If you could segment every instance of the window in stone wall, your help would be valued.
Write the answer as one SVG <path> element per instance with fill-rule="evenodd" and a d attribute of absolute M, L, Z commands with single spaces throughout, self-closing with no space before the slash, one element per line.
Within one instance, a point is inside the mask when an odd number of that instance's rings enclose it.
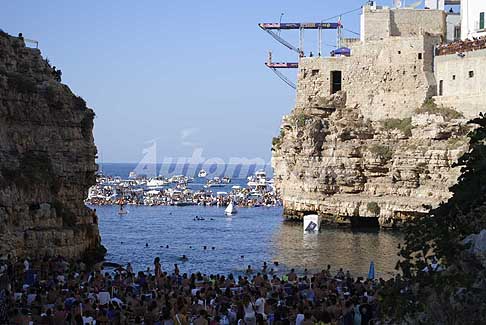
<path fill-rule="evenodd" d="M 311 75 L 314 76 L 318 75 L 319 71 L 318 69 L 314 69 L 311 71 Z"/>
<path fill-rule="evenodd" d="M 456 75 L 453 75 L 452 78 L 452 80 L 456 80 Z"/>
<path fill-rule="evenodd" d="M 342 89 L 342 72 L 340 71 L 331 71 L 331 76 L 330 93 L 333 94 Z"/>
<path fill-rule="evenodd" d="M 439 83 L 439 89 L 438 93 L 439 91 L 439 96 L 442 96 L 443 94 L 443 80 L 440 80 Z"/>
<path fill-rule="evenodd" d="M 479 25 L 479 29 L 481 30 L 485 29 L 485 13 L 483 12 L 480 13 Z"/>
<path fill-rule="evenodd" d="M 398 51 L 398 54 L 401 54 L 401 51 Z"/>
<path fill-rule="evenodd" d="M 422 53 L 418 53 L 418 59 L 421 60 L 422 60 Z"/>
<path fill-rule="evenodd" d="M 473 78 L 474 76 L 474 71 L 470 70 L 472 71 L 469 71 L 468 76 L 469 74 L 469 78 Z"/>

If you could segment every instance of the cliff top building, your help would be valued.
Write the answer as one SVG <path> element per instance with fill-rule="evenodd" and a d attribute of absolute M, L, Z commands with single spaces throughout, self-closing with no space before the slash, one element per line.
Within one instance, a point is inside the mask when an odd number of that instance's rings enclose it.
<path fill-rule="evenodd" d="M 451 14 L 439 9 L 422 9 L 381 7 L 374 4 L 364 6 L 361 18 L 361 31 L 359 40 L 344 40 L 343 44 L 352 49 L 349 56 L 301 58 L 299 65 L 296 107 L 307 106 L 312 102 L 342 90 L 347 92 L 347 104 L 359 106 L 364 116 L 373 120 L 385 118 L 400 118 L 409 117 L 427 99 L 434 97 L 444 105 L 452 107 L 469 117 L 476 116 L 485 100 L 478 95 L 486 89 L 484 63 L 486 59 L 486 51 L 478 45 L 473 53 L 465 42 L 451 43 L 450 48 L 458 47 L 459 55 L 454 51 L 446 57 L 437 58 L 437 48 L 442 48 L 448 40 L 452 41 L 458 37 L 457 29 L 449 30 L 447 21 Z M 473 100 L 457 100 L 457 95 L 473 95 L 477 97 Z"/>
<path fill-rule="evenodd" d="M 382 7 L 372 3 L 362 8 L 360 39 L 345 39 L 341 44 L 351 49 L 344 54 L 327 57 L 301 57 L 298 63 L 295 109 L 283 119 L 280 135 L 274 139 L 272 161 L 277 189 L 281 191 L 285 216 L 300 219 L 306 214 L 318 214 L 324 222 L 343 224 L 375 224 L 384 227 L 395 227 L 411 216 L 427 213 L 430 209 L 450 197 L 449 187 L 457 181 L 459 167 L 451 167 L 468 148 L 466 121 L 486 108 L 486 39 L 474 40 L 460 40 L 458 27 L 449 28 L 451 19 L 461 17 L 456 13 L 449 13 L 437 0 L 433 9 L 395 8 Z M 450 1 L 441 2 L 445 5 L 450 5 Z"/>
<path fill-rule="evenodd" d="M 483 36 L 486 36 L 486 26 L 485 22 L 486 2 L 483 0 L 425 0 L 425 7 L 431 9 L 446 10 L 446 6 L 452 6 L 447 15 L 452 17 L 457 16 L 461 19 L 455 19 L 453 18 L 449 21 L 450 25 L 455 26 L 460 33 L 460 38 L 464 40 L 467 39 L 471 39 Z"/>

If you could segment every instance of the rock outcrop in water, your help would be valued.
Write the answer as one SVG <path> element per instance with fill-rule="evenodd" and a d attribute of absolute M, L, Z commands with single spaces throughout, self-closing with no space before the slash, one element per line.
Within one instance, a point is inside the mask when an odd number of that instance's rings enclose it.
<path fill-rule="evenodd" d="M 98 256 L 103 253 L 95 214 L 84 205 L 83 201 L 87 195 L 88 188 L 95 183 L 95 173 L 97 169 L 95 158 L 97 152 L 92 134 L 94 111 L 86 107 L 85 101 L 71 92 L 69 87 L 59 82 L 59 77 L 37 49 L 25 47 L 23 39 L 13 37 L 1 32 L 0 37 L 0 255 L 9 254 L 17 256 L 37 256 L 60 254 L 67 257 Z"/>
<path fill-rule="evenodd" d="M 291 114 L 283 118 L 280 137 L 274 138 L 272 160 L 276 185 L 280 191 L 283 199 L 285 216 L 290 219 L 300 219 L 304 214 L 317 213 L 323 217 L 323 221 L 335 224 L 365 223 L 375 220 L 383 227 L 399 226 L 404 219 L 414 215 L 427 213 L 430 209 L 450 197 L 449 187 L 456 182 L 460 171 L 451 165 L 468 149 L 466 120 L 458 112 L 445 108 L 439 108 L 429 101 L 408 119 L 386 119 L 374 121 L 364 118 L 358 106 L 347 106 L 346 92 L 340 91 L 328 97 L 310 98 L 306 105 L 297 105 Z M 364 219 L 371 216 L 375 219 Z"/>

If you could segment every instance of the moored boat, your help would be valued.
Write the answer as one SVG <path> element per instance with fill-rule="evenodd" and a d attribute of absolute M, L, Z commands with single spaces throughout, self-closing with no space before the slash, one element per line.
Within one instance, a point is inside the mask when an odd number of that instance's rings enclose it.
<path fill-rule="evenodd" d="M 233 201 L 231 201 L 225 210 L 225 215 L 227 216 L 231 216 L 237 213 L 236 207 L 234 206 Z"/>

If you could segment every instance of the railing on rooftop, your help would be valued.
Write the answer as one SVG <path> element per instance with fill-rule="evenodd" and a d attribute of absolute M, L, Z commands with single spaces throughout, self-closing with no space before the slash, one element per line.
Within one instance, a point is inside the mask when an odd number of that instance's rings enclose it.
<path fill-rule="evenodd" d="M 24 42 L 27 44 L 25 45 L 29 44 L 33 46 L 35 45 L 36 50 L 37 49 L 39 45 L 39 42 L 38 41 L 24 38 Z"/>

